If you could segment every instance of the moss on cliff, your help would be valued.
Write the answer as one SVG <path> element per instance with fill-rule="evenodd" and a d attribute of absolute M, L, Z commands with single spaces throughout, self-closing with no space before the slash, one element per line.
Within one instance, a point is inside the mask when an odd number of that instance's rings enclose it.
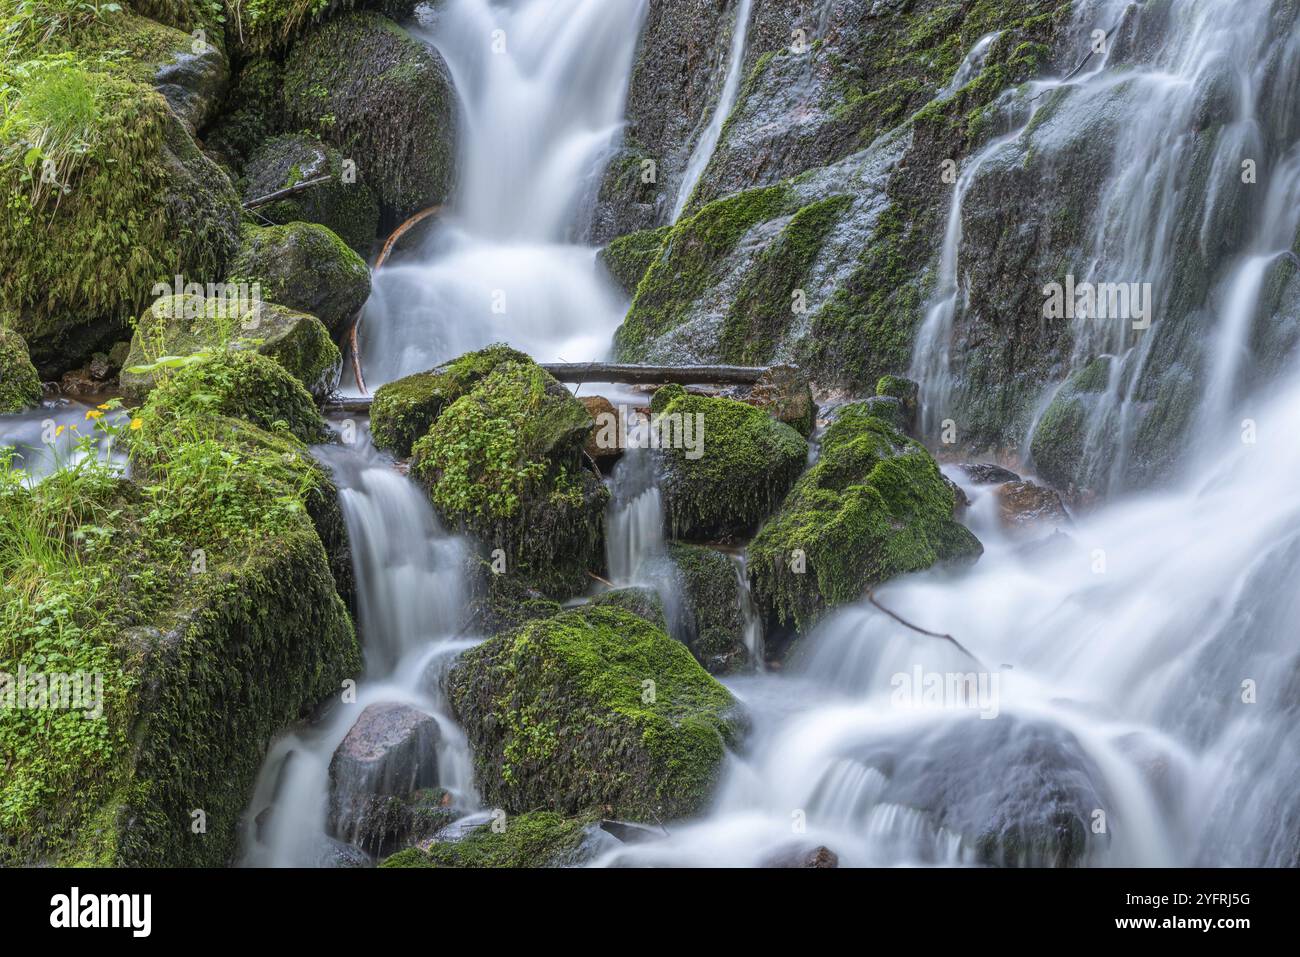
<path fill-rule="evenodd" d="M 30 360 L 25 343 L 18 334 L 0 325 L 0 414 L 17 412 L 39 403 L 42 396 L 41 380 Z"/>

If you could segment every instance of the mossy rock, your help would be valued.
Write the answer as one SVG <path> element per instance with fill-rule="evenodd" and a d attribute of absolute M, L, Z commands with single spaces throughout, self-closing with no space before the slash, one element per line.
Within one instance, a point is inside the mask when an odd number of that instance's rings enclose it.
<path fill-rule="evenodd" d="M 236 417 L 271 432 L 287 434 L 307 443 L 323 442 L 329 434 L 317 406 L 302 384 L 275 360 L 251 351 L 225 351 L 206 356 L 179 369 L 165 381 L 157 384 L 149 398 L 149 405 L 155 408 L 164 407 L 177 416 L 193 419 L 214 415 Z"/>
<path fill-rule="evenodd" d="M 1030 451 L 1035 471 L 1054 487 L 1064 490 L 1076 489 L 1086 486 L 1091 478 L 1086 453 L 1092 410 L 1107 388 L 1111 359 L 1099 356 L 1083 367 L 1061 386 L 1035 426 L 1030 444 Z"/>
<path fill-rule="evenodd" d="M 270 57 L 257 57 L 246 61 L 237 68 L 222 111 L 207 134 L 206 147 L 221 156 L 233 166 L 241 167 L 263 142 L 283 130 L 285 123 L 282 92 L 284 76 L 284 64 Z"/>
<path fill-rule="evenodd" d="M 337 385 L 342 365 L 342 355 L 322 323 L 316 317 L 273 304 L 255 301 L 225 300 L 192 295 L 159 298 L 139 319 L 120 377 L 121 388 L 130 401 L 141 402 L 168 370 L 149 366 L 162 357 L 181 357 L 218 350 L 253 350 L 278 362 L 319 401 L 325 398 Z"/>
<path fill-rule="evenodd" d="M 674 593 L 677 597 L 677 617 L 685 635 L 687 646 L 698 661 L 712 674 L 724 674 L 743 669 L 752 663 L 744 641 L 745 622 L 740 603 L 743 597 L 737 569 L 729 558 L 713 548 L 672 542 L 668 547 L 668 557 L 673 566 Z"/>
<path fill-rule="evenodd" d="M 42 396 L 41 381 L 30 359 L 25 342 L 17 333 L 0 325 L 0 414 L 17 412 L 40 403 Z"/>
<path fill-rule="evenodd" d="M 662 249 L 650 257 L 648 269 L 640 280 L 629 313 L 615 335 L 614 349 L 619 360 L 631 362 L 646 361 L 652 353 L 654 340 L 687 321 L 696 300 L 718 283 L 731 267 L 729 258 L 742 238 L 754 226 L 788 212 L 793 198 L 789 186 L 781 185 L 739 193 L 716 201 L 673 226 L 662 242 Z"/>
<path fill-rule="evenodd" d="M 476 557 L 471 558 L 470 577 L 470 595 L 464 629 L 471 634 L 491 636 L 516 628 L 530 621 L 551 617 L 561 612 L 561 604 L 546 597 L 521 576 L 495 572 L 491 563 Z"/>
<path fill-rule="evenodd" d="M 703 422 L 701 455 L 681 446 L 661 450 L 662 470 L 661 486 L 667 518 L 674 537 L 710 540 L 728 540 L 743 537 L 777 507 L 807 463 L 808 443 L 793 427 L 774 420 L 760 408 L 729 399 L 675 393 L 658 414 L 662 417 L 681 416 L 683 424 L 689 419 L 693 427 Z"/>
<path fill-rule="evenodd" d="M 369 297 L 371 285 L 369 269 L 364 261 L 334 232 L 323 225 L 296 222 L 267 228 L 246 224 L 241 233 L 241 245 L 225 279 L 228 284 L 259 284 L 262 299 L 319 317 L 336 341 L 346 333 L 354 317 Z"/>
<path fill-rule="evenodd" d="M 484 824 L 458 841 L 436 842 L 400 851 L 383 862 L 381 867 L 486 868 L 541 868 L 578 864 L 586 829 L 597 821 L 594 815 L 568 817 L 548 811 L 533 811 L 528 813 L 507 817 L 501 830 L 495 831 L 492 824 Z"/>
<path fill-rule="evenodd" d="M 448 406 L 467 392 L 498 365 L 505 361 L 524 362 L 530 361 L 526 355 L 501 344 L 495 344 L 482 350 L 464 355 L 436 369 L 411 375 L 382 386 L 376 391 L 370 410 L 371 430 L 375 444 L 401 458 L 409 456 L 416 441 L 424 435 Z"/>
<path fill-rule="evenodd" d="M 818 463 L 801 478 L 780 510 L 759 531 L 749 546 L 748 563 L 753 598 L 768 621 L 805 630 L 829 608 L 859 599 L 866 588 L 905 573 L 923 570 L 938 562 L 975 560 L 983 550 L 977 538 L 952 518 L 956 503 L 953 490 L 928 452 L 889 423 L 871 414 L 867 403 L 845 406 L 825 434 Z"/>
<path fill-rule="evenodd" d="M 99 546 L 46 565 L 33 601 L 8 590 L 0 596 L 0 613 L 14 637 L 0 667 L 12 673 L 18 666 L 104 673 L 103 720 L 86 720 L 76 711 L 18 715 L 0 725 L 1 748 L 10 758 L 0 792 L 4 831 L 0 859 L 7 863 L 118 866 L 226 866 L 235 854 L 239 823 L 267 747 L 285 727 L 305 717 L 361 668 L 360 647 L 333 577 L 325 537 L 342 528 L 333 484 L 301 443 L 219 415 L 179 416 L 164 405 L 157 390 L 141 415 L 145 427 L 124 433 L 132 461 L 131 480 L 95 481 L 93 465 L 54 474 L 23 495 L 24 503 L 40 520 L 74 486 L 79 498 L 63 537 L 49 540 L 52 550 L 93 539 Z M 193 809 L 205 810 L 207 831 L 193 834 Z"/>
<path fill-rule="evenodd" d="M 614 817 L 648 821 L 683 817 L 703 811 L 717 781 L 726 746 L 737 741 L 745 721 L 733 696 L 699 666 L 687 649 L 641 617 L 626 610 L 588 605 L 501 635 L 465 653 L 446 679 L 447 694 L 474 750 L 476 784 L 486 803 L 514 812 L 543 808 L 568 815 L 598 806 Z"/>
<path fill-rule="evenodd" d="M 240 185 L 244 200 L 248 201 L 323 175 L 330 175 L 331 179 L 294 196 L 259 207 L 258 215 L 272 223 L 310 222 L 326 226 L 360 255 L 366 256 L 377 237 L 379 219 L 378 203 L 369 187 L 358 174 L 355 182 L 345 182 L 342 158 L 338 151 L 307 135 L 291 134 L 273 138 L 261 145 L 248 159 Z"/>
<path fill-rule="evenodd" d="M 644 619 L 662 630 L 668 631 L 668 623 L 663 600 L 654 589 L 640 586 L 631 586 L 613 589 L 603 592 L 591 599 L 590 604 L 597 607 L 612 606 L 628 611 Z"/>
<path fill-rule="evenodd" d="M 379 198 L 385 224 L 393 225 L 421 210 L 444 201 L 450 192 L 455 168 L 455 134 L 458 106 L 447 68 L 436 51 L 414 39 L 395 23 L 375 13 L 353 13 L 334 19 L 309 32 L 296 43 L 286 63 L 284 99 L 289 126 L 315 133 L 355 161 L 362 176 Z"/>
<path fill-rule="evenodd" d="M 584 590 L 589 583 L 588 572 L 602 569 L 604 522 L 609 493 L 597 475 L 583 463 L 582 448 L 593 422 L 583 406 L 561 384 L 533 362 L 508 361 L 501 363 L 443 411 L 427 434 L 413 445 L 410 473 L 427 487 L 436 510 L 448 523 L 476 537 L 486 551 L 504 550 L 508 573 L 522 575 L 546 596 L 563 599 Z"/>
<path fill-rule="evenodd" d="M 8 140 L 0 162 L 0 261 L 4 262 L 4 280 L 0 284 L 0 310 L 13 316 L 12 327 L 26 339 L 34 363 L 43 376 L 53 379 L 124 337 L 129 321 L 151 301 L 153 283 L 178 275 L 210 279 L 218 277 L 237 246 L 240 209 L 237 195 L 226 174 L 202 153 L 159 93 L 123 72 L 96 72 L 75 63 L 57 61 L 16 79 L 18 101 L 26 105 L 7 131 Z M 44 121 L 41 103 L 75 96 L 84 105 L 82 121 L 90 147 L 64 176 L 68 192 L 49 191 L 36 198 L 23 163 L 24 123 L 34 130 Z"/>
<path fill-rule="evenodd" d="M 634 294 L 639 283 L 661 251 L 664 242 L 673 227 L 666 226 L 661 228 L 641 230 L 613 240 L 599 252 L 598 257 L 618 286 L 630 296 Z"/>

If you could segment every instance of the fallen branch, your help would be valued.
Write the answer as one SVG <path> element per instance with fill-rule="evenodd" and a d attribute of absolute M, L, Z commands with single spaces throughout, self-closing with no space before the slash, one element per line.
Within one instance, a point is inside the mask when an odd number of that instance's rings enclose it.
<path fill-rule="evenodd" d="M 588 571 L 588 575 L 593 579 L 608 586 L 612 589 L 618 587 L 606 579 L 599 576 L 592 572 Z"/>
<path fill-rule="evenodd" d="M 421 221 L 441 211 L 443 206 L 437 205 L 426 209 L 410 217 L 397 227 L 389 236 L 383 246 L 372 270 L 372 276 L 384 265 L 397 241 L 407 232 Z M 363 375 L 358 338 L 358 329 L 364 307 L 354 316 L 349 332 L 349 346 L 354 376 L 358 387 L 364 396 L 368 394 Z M 368 410 L 368 403 L 356 410 L 363 411 Z"/>
<path fill-rule="evenodd" d="M 672 383 L 684 385 L 709 383 L 714 384 L 754 384 L 768 371 L 768 367 L 753 367 L 721 365 L 654 366 L 650 365 L 588 362 L 584 363 L 557 363 L 541 364 L 546 371 L 562 382 L 615 382 L 625 384 L 659 385 Z"/>
<path fill-rule="evenodd" d="M 307 189 L 328 181 L 333 178 L 329 173 L 312 179 L 306 180 L 243 203 L 243 209 L 250 210 L 280 200 L 304 191 Z"/>
<path fill-rule="evenodd" d="M 897 622 L 910 629 L 923 635 L 948 641 L 978 665 L 982 670 L 987 670 L 981 661 L 950 634 L 934 632 L 920 627 L 905 619 L 879 602 L 875 596 L 873 590 L 869 588 L 866 592 L 866 597 L 871 604 Z"/>

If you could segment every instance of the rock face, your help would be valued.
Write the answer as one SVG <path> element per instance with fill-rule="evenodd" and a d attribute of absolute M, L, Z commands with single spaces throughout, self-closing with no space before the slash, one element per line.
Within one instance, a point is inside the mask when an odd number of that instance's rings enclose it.
<path fill-rule="evenodd" d="M 613 589 L 602 593 L 591 599 L 590 604 L 596 606 L 612 606 L 626 610 L 644 619 L 661 630 L 667 631 L 669 628 L 664 601 L 654 589 L 647 587 L 634 586 Z"/>
<path fill-rule="evenodd" d="M 691 395 L 679 388 L 667 387 L 656 394 L 653 408 L 662 421 L 680 422 L 683 437 L 687 428 L 695 430 L 693 447 L 684 439 L 660 451 L 662 466 L 661 490 L 668 521 L 674 536 L 691 539 L 730 539 L 740 537 L 757 526 L 778 504 L 807 463 L 807 442 L 791 427 L 775 420 L 756 407 L 729 399 Z"/>
<path fill-rule="evenodd" d="M 401 828 L 401 811 L 411 794 L 439 783 L 436 748 L 441 735 L 435 718 L 403 704 L 381 703 L 366 707 L 333 755 L 329 768 L 330 786 L 329 828 L 336 836 L 376 854 L 392 847 Z"/>
<path fill-rule="evenodd" d="M 589 573 L 604 569 L 603 533 L 609 493 L 593 470 L 583 462 L 582 448 L 594 424 L 584 408 L 561 384 L 530 360 L 497 362 L 496 357 L 479 353 L 456 360 L 450 375 L 472 378 L 479 363 L 493 363 L 490 371 L 442 410 L 433 424 L 412 448 L 411 474 L 424 484 L 436 509 L 448 523 L 473 535 L 487 553 L 501 548 L 510 574 L 519 574 L 548 597 L 563 599 L 587 589 Z M 435 377 L 413 389 L 418 396 L 445 398 L 442 388 L 449 380 Z M 431 398 L 417 407 L 428 410 L 438 401 Z"/>
<path fill-rule="evenodd" d="M 310 31 L 295 44 L 286 63 L 284 97 L 289 127 L 312 131 L 356 163 L 360 180 L 368 184 L 379 198 L 385 226 L 394 226 L 414 213 L 443 201 L 450 191 L 454 174 L 457 103 L 446 66 L 437 52 L 414 39 L 393 22 L 375 13 L 354 13 L 335 18 Z"/>
<path fill-rule="evenodd" d="M 334 339 L 341 338 L 370 294 L 370 274 L 365 262 L 334 233 L 324 226 L 300 222 L 271 227 L 246 226 L 242 229 L 240 250 L 231 263 L 226 283 L 258 285 L 263 299 L 318 317 Z"/>
<path fill-rule="evenodd" d="M 742 591 L 736 567 L 726 555 L 706 547 L 674 543 L 668 547 L 668 555 L 673 567 L 672 578 L 674 589 L 669 603 L 676 624 L 680 629 L 692 654 L 710 674 L 725 674 L 754 665 L 745 643 L 745 619 L 741 609 Z"/>
<path fill-rule="evenodd" d="M 542 808 L 566 814 L 607 806 L 609 815 L 647 822 L 697 813 L 710 797 L 727 744 L 738 740 L 742 722 L 731 694 L 700 668 L 685 647 L 642 618 L 619 608 L 586 606 L 502 635 L 467 652 L 447 676 L 446 690 L 475 754 L 475 781 L 485 801 L 511 812 Z"/>
<path fill-rule="evenodd" d="M 42 395 L 41 381 L 28 355 L 26 345 L 17 333 L 0 325 L 0 413 L 9 413 L 21 411 L 38 403 Z"/>
<path fill-rule="evenodd" d="M 273 223 L 310 222 L 326 226 L 361 256 L 367 255 L 376 238 L 379 220 L 378 203 L 371 188 L 358 175 L 350 182 L 346 179 L 341 153 L 316 139 L 299 133 L 272 138 L 261 145 L 247 160 L 241 185 L 243 199 L 247 201 L 328 174 L 332 179 L 291 197 L 258 207 L 258 215 Z"/>
<path fill-rule="evenodd" d="M 202 352 L 228 349 L 256 351 L 275 360 L 320 402 L 337 386 L 343 358 L 322 323 L 313 316 L 280 306 L 256 301 L 227 303 L 220 300 L 187 295 L 163 297 L 154 303 L 139 319 L 119 380 L 126 397 L 138 403 L 150 392 L 166 368 L 149 368 L 158 358 L 189 356 Z"/>
<path fill-rule="evenodd" d="M 749 572 L 754 599 L 768 622 L 805 630 L 828 608 L 859 599 L 866 588 L 900 574 L 925 569 L 938 562 L 975 560 L 983 551 L 976 537 L 953 518 L 956 502 L 952 489 L 925 448 L 873 413 L 867 403 L 844 406 L 824 436 L 819 461 L 800 479 L 780 510 L 758 531 L 749 548 Z"/>

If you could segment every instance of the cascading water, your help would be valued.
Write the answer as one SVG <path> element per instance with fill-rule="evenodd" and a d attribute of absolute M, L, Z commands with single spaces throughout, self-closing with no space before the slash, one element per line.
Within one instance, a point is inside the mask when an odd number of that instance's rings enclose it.
<path fill-rule="evenodd" d="M 690 196 L 708 164 L 720 139 L 723 127 L 734 105 L 739 91 L 751 10 L 752 0 L 737 0 L 736 9 L 724 83 L 709 123 L 698 139 L 690 157 L 672 210 L 672 220 L 676 221 L 688 205 Z"/>
<path fill-rule="evenodd" d="M 602 357 L 627 305 L 596 264 L 596 249 L 572 244 L 581 203 L 592 192 L 623 123 L 623 108 L 637 39 L 647 0 L 532 0 L 508 5 L 481 0 L 451 0 L 437 8 L 432 29 L 422 36 L 444 55 L 463 106 L 459 184 L 450 206 L 414 261 L 387 266 L 378 272 L 361 328 L 366 383 L 371 387 L 420 370 L 496 341 L 507 341 L 540 360 L 580 361 Z"/>
<path fill-rule="evenodd" d="M 373 705 L 402 704 L 436 719 L 436 744 L 420 736 L 417 756 L 403 768 L 413 781 L 433 779 L 450 793 L 457 809 L 476 807 L 468 746 L 460 729 L 448 716 L 439 681 L 444 667 L 473 642 L 456 634 L 464 606 L 462 591 L 464 556 L 462 542 L 442 531 L 421 488 L 395 471 L 391 462 L 375 451 L 364 429 L 352 446 L 334 445 L 317 448 L 317 455 L 334 473 L 348 533 L 357 585 L 359 637 L 364 649 L 365 671 L 352 700 L 332 700 L 324 714 L 303 728 L 291 730 L 273 745 L 263 765 L 244 826 L 243 863 L 254 866 L 307 866 L 343 863 L 353 859 L 340 838 L 351 840 L 347 822 L 330 822 L 330 807 L 340 789 L 376 783 L 344 781 L 330 767 L 336 751 L 363 711 Z"/>

